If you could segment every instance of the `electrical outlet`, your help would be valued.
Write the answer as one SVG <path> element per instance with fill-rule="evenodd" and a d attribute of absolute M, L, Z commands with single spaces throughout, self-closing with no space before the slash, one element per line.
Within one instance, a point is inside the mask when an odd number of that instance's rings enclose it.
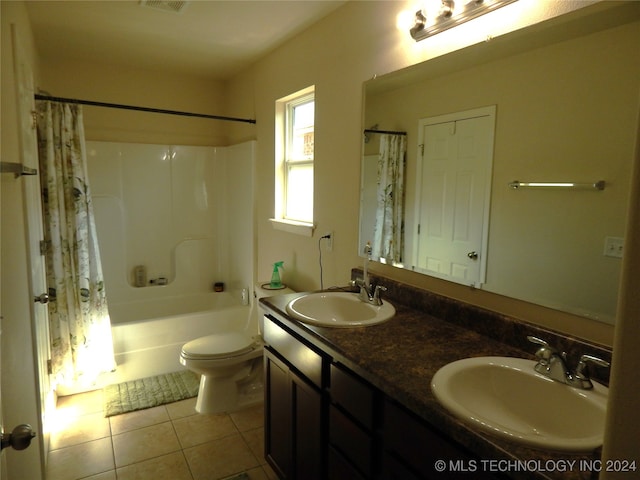
<path fill-rule="evenodd" d="M 604 255 L 609 257 L 622 258 L 623 254 L 624 243 L 624 239 L 620 237 L 605 237 Z"/>
<path fill-rule="evenodd" d="M 326 246 L 326 250 L 329 252 L 333 251 L 334 232 L 333 231 L 328 231 L 324 236 L 329 238 L 325 238 Z"/>

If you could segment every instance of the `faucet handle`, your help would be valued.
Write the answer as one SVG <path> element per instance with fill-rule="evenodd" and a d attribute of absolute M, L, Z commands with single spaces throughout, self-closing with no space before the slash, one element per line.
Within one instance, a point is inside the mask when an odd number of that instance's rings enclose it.
<path fill-rule="evenodd" d="M 597 357 L 587 354 L 582 355 L 578 364 L 576 368 L 575 376 L 575 380 L 581 388 L 586 389 L 592 389 L 593 387 L 590 377 L 588 373 L 588 363 L 593 363 L 599 366 L 604 367 L 609 367 L 610 363 Z"/>
<path fill-rule="evenodd" d="M 534 336 L 529 335 L 526 339 L 532 343 L 545 347 L 550 347 L 550 345 L 544 340 Z"/>
<path fill-rule="evenodd" d="M 380 296 L 380 292 L 383 291 L 387 291 L 387 287 L 380 285 L 376 285 L 374 289 L 373 295 L 371 298 L 372 304 L 378 306 L 382 305 L 382 301 Z"/>
<path fill-rule="evenodd" d="M 588 363 L 592 363 L 599 366 L 604 367 L 609 367 L 610 363 L 604 360 L 594 356 L 585 354 L 580 357 L 580 360 L 576 368 L 576 376 L 583 378 L 589 378 L 586 371 L 588 366 Z"/>
<path fill-rule="evenodd" d="M 380 291 L 386 291 L 388 290 L 387 287 L 386 287 L 382 285 L 376 285 L 374 291 L 374 298 L 379 298 L 380 296 Z"/>
<path fill-rule="evenodd" d="M 534 336 L 527 336 L 527 339 L 532 343 L 540 346 L 540 348 L 536 351 L 535 355 L 539 360 L 539 361 L 547 366 L 550 360 L 553 355 L 559 355 L 558 351 L 550 345 L 544 340 Z M 564 353 L 560 355 L 564 358 Z"/>

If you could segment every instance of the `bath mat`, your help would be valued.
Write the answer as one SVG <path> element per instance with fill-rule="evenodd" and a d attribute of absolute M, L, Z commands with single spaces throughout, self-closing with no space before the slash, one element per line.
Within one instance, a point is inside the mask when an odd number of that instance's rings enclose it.
<path fill-rule="evenodd" d="M 125 413 L 149 408 L 170 403 L 197 396 L 199 387 L 199 376 L 187 370 L 110 385 L 102 389 L 105 403 L 105 417 L 108 417 Z"/>

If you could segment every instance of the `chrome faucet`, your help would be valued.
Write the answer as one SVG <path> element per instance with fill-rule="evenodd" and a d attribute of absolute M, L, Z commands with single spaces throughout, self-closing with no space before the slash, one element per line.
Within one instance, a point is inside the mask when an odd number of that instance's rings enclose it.
<path fill-rule="evenodd" d="M 363 265 L 363 279 L 358 283 L 360 287 L 360 300 L 366 303 L 369 303 L 375 306 L 379 306 L 383 304 L 380 295 L 381 290 L 386 292 L 387 288 L 381 285 L 375 285 L 371 284 L 368 273 L 368 264 L 371 258 L 372 250 L 370 243 L 367 243 L 364 249 L 365 258 Z"/>
<path fill-rule="evenodd" d="M 363 285 L 369 294 L 371 288 L 368 273 L 368 264 L 371 259 L 372 247 L 368 241 L 364 248 L 365 258 L 363 264 Z"/>
<path fill-rule="evenodd" d="M 535 355 L 538 360 L 534 368 L 536 372 L 548 377 L 553 380 L 576 388 L 585 389 L 592 389 L 593 385 L 587 371 L 587 364 L 592 363 L 604 367 L 609 367 L 610 363 L 591 355 L 582 355 L 574 373 L 572 373 L 567 364 L 566 357 L 566 353 L 561 353 L 552 347 L 544 340 L 534 336 L 527 336 L 528 341 L 540 346 Z"/>

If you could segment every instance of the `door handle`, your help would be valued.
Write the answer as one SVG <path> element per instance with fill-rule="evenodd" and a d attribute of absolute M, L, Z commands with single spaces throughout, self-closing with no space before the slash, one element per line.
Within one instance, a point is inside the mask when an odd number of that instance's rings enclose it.
<path fill-rule="evenodd" d="M 476 251 L 472 251 L 467 254 L 468 258 L 472 259 L 473 260 L 477 260 L 478 258 L 478 253 Z"/>
<path fill-rule="evenodd" d="M 14 448 L 16 450 L 23 450 L 29 447 L 32 440 L 36 435 L 31 426 L 27 424 L 21 424 L 14 428 L 10 434 L 1 433 L 0 450 L 10 447 Z"/>
<path fill-rule="evenodd" d="M 42 294 L 38 296 L 34 296 L 34 302 L 36 303 L 47 304 L 49 301 L 49 295 L 45 293 L 42 293 Z"/>

